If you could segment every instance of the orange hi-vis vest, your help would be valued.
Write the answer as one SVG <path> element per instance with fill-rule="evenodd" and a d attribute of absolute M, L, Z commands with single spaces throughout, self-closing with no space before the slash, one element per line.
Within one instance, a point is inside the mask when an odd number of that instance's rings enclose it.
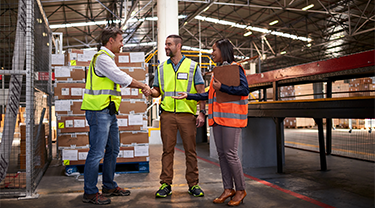
<path fill-rule="evenodd" d="M 208 116 L 209 126 L 213 126 L 215 123 L 219 125 L 230 127 L 237 127 L 239 128 L 247 126 L 248 106 L 248 96 L 241 96 L 240 100 L 220 103 L 216 102 L 216 92 L 213 86 L 213 78 L 212 77 L 210 85 L 208 101 Z M 232 65 L 239 65 L 246 75 L 246 73 L 242 66 L 233 61 Z"/>

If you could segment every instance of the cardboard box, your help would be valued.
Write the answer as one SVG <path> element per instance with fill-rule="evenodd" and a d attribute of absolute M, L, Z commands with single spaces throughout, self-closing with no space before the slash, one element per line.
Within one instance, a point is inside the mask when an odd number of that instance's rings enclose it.
<path fill-rule="evenodd" d="M 313 118 L 296 118 L 296 125 L 297 129 L 299 127 L 305 127 L 310 128 L 314 126 L 315 126 L 315 122 Z"/>
<path fill-rule="evenodd" d="M 149 143 L 148 134 L 148 132 L 146 131 L 121 131 L 120 134 L 120 143 L 123 144 L 131 144 L 135 143 L 140 144 L 145 143 Z"/>
<path fill-rule="evenodd" d="M 119 108 L 119 114 L 133 114 L 146 113 L 144 112 L 148 109 L 147 108 L 146 100 L 122 100 L 122 101 Z"/>
<path fill-rule="evenodd" d="M 123 52 L 121 53 L 115 53 L 115 62 L 118 67 L 135 67 L 144 68 L 144 64 L 145 60 L 144 56 L 145 56 L 144 52 Z"/>
<path fill-rule="evenodd" d="M 119 129 L 119 131 L 134 131 L 147 130 L 147 116 L 146 116 L 143 114 L 131 114 L 127 115 L 118 115 L 117 117 Z"/>
<path fill-rule="evenodd" d="M 56 116 L 67 115 L 85 115 L 85 111 L 81 110 L 82 100 L 55 100 L 55 110 Z"/>
<path fill-rule="evenodd" d="M 66 66 L 62 66 L 60 67 L 55 67 L 54 69 L 55 75 L 55 79 L 56 81 L 79 82 L 85 82 L 86 72 L 86 71 L 85 67 L 76 67 Z"/>
<path fill-rule="evenodd" d="M 92 58 L 96 51 L 92 51 L 76 49 L 69 49 L 65 54 L 65 65 L 68 66 L 89 66 Z"/>
<path fill-rule="evenodd" d="M 145 80 L 146 78 L 146 73 L 147 73 L 145 69 L 146 68 L 140 68 L 142 67 L 137 68 L 133 67 L 119 67 L 121 71 L 123 71 L 129 75 L 133 78 L 139 81 Z"/>
<path fill-rule="evenodd" d="M 121 89 L 121 94 L 122 99 L 145 99 L 145 97 L 141 91 L 141 89 L 132 88 L 126 87 L 122 88 Z"/>
<path fill-rule="evenodd" d="M 55 99 L 83 99 L 83 96 L 85 87 L 85 83 L 55 83 L 54 93 L 55 95 Z"/>
<path fill-rule="evenodd" d="M 143 146 L 138 146 L 120 147 L 120 151 L 116 162 L 119 163 L 136 162 L 140 162 L 149 161 L 149 148 L 148 144 Z M 89 149 L 63 149 L 62 151 L 62 155 L 64 163 L 64 165 L 84 165 L 86 160 Z M 146 156 L 137 156 L 137 154 L 144 155 L 148 155 Z M 73 158 L 75 159 L 66 160 L 64 160 L 68 158 Z M 103 158 L 100 162 L 101 165 L 103 162 Z M 137 149 L 142 148 L 139 150 Z M 69 156 L 66 155 L 69 154 Z"/>
<path fill-rule="evenodd" d="M 89 131 L 89 127 L 87 122 L 85 116 L 57 116 L 58 132 L 59 133 L 68 133 L 83 132 L 87 132 Z"/>
<path fill-rule="evenodd" d="M 284 127 L 287 128 L 296 128 L 296 118 L 292 118 L 288 117 L 284 119 Z"/>
<path fill-rule="evenodd" d="M 85 146 L 89 145 L 89 137 L 87 131 L 86 133 L 82 133 L 64 134 L 60 134 L 58 137 L 58 144 L 59 148 L 62 147 L 74 147 Z"/>

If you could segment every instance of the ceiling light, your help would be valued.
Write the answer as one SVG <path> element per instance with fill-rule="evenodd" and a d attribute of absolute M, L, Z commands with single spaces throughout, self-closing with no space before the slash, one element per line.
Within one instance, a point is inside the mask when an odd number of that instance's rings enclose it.
<path fill-rule="evenodd" d="M 269 23 L 269 25 L 272 25 L 270 26 L 277 24 L 278 22 L 278 20 L 275 20 Z"/>
<path fill-rule="evenodd" d="M 252 34 L 252 32 L 250 31 L 247 32 L 243 35 L 246 37 Z"/>
<path fill-rule="evenodd" d="M 195 18 L 195 19 L 203 21 L 211 22 L 216 24 L 229 25 L 233 27 L 250 30 L 267 34 L 271 33 L 270 34 L 284 37 L 294 39 L 309 42 L 313 40 L 310 38 L 299 36 L 293 35 L 291 34 L 274 31 L 262 28 L 244 25 L 243 25 L 233 22 L 221 20 L 209 17 L 206 17 L 198 15 Z"/>
<path fill-rule="evenodd" d="M 281 54 L 286 54 L 286 51 L 282 51 L 282 52 L 279 53 Z"/>
<path fill-rule="evenodd" d="M 310 43 L 305 46 L 310 47 L 311 47 L 311 43 Z"/>
<path fill-rule="evenodd" d="M 307 6 L 302 8 L 303 11 L 305 11 L 315 6 L 313 5 L 315 4 L 311 4 Z"/>

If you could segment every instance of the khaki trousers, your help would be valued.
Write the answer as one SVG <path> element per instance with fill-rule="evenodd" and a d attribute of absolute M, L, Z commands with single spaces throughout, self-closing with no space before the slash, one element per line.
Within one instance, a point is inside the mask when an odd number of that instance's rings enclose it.
<path fill-rule="evenodd" d="M 173 176 L 173 167 L 175 146 L 177 142 L 177 130 L 179 130 L 182 140 L 185 152 L 186 171 L 185 176 L 187 182 L 190 188 L 191 187 L 199 183 L 199 179 L 197 162 L 196 145 L 196 119 L 194 115 L 189 113 L 172 113 L 164 111 L 161 115 L 160 120 L 161 136 L 163 144 L 162 165 L 162 169 L 160 177 L 161 183 L 172 184 Z"/>

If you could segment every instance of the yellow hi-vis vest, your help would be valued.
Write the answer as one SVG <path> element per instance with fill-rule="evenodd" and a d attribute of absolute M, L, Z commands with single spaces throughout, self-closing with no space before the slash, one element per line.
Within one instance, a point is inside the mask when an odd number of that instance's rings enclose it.
<path fill-rule="evenodd" d="M 158 66 L 158 79 L 161 95 L 161 106 L 165 111 L 172 112 L 182 112 L 187 113 L 196 114 L 197 106 L 197 101 L 191 100 L 181 99 L 183 100 L 174 99 L 170 96 L 179 96 L 178 93 L 180 92 L 184 92 L 193 94 L 197 93 L 195 87 L 194 78 L 196 71 L 197 63 L 191 60 L 192 59 L 185 58 L 181 64 L 178 70 L 175 72 L 173 68 L 172 63 L 168 64 L 166 60 Z"/>
<path fill-rule="evenodd" d="M 86 78 L 86 83 L 84 95 L 81 110 L 90 110 L 97 111 L 102 110 L 107 107 L 112 100 L 115 104 L 116 108 L 116 112 L 118 111 L 121 101 L 121 92 L 119 84 L 114 83 L 113 81 L 106 77 L 101 77 L 96 74 L 94 70 L 97 58 L 100 54 L 105 54 L 109 56 L 113 59 L 111 55 L 104 50 L 100 50 L 99 52 L 95 54 L 90 64 L 88 72 Z"/>

